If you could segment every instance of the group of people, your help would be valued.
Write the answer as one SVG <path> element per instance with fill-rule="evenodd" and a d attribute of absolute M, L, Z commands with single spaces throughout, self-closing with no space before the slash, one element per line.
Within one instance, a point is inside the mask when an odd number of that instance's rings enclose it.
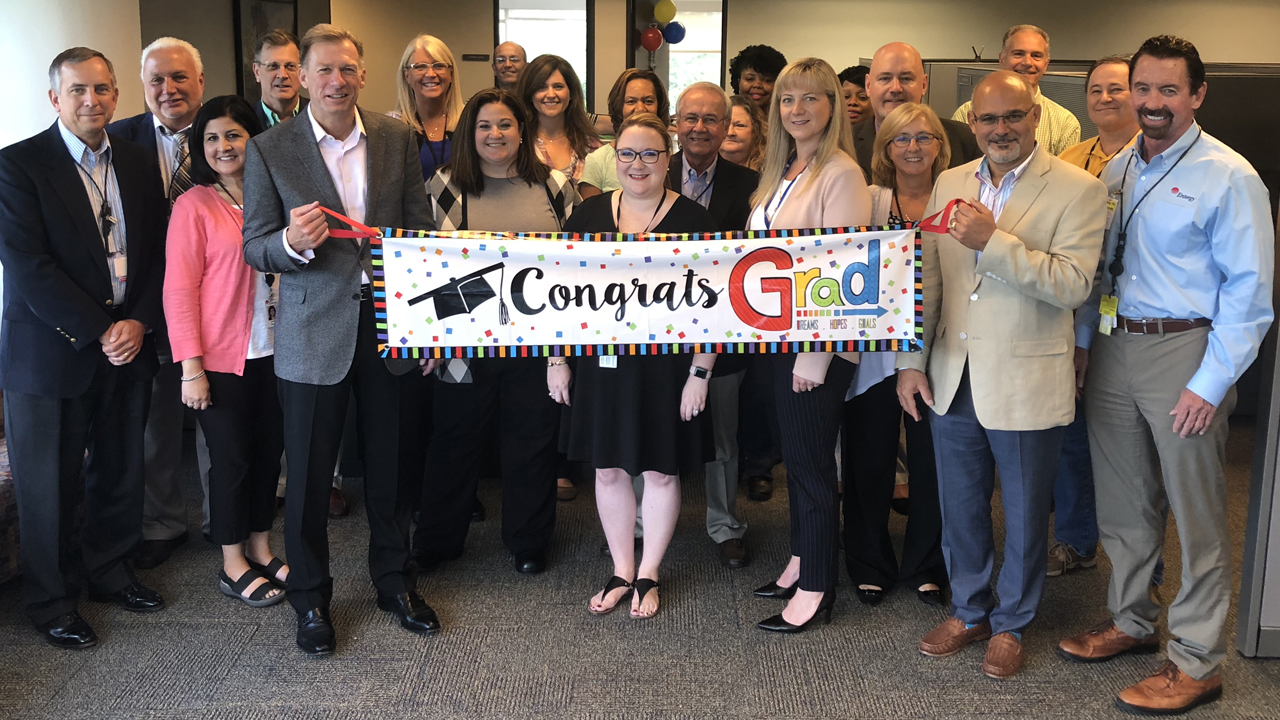
<path fill-rule="evenodd" d="M 494 49 L 494 86 L 463 101 L 452 51 L 436 36 L 415 37 L 396 71 L 397 107 L 388 115 L 358 106 L 366 75 L 360 39 L 325 23 L 298 39 L 279 29 L 260 38 L 253 59 L 261 99 L 204 98 L 200 53 L 186 41 L 164 37 L 144 49 L 140 69 L 149 112 L 111 124 L 119 91 L 111 61 L 88 47 L 69 48 L 51 62 L 49 96 L 59 118 L 47 131 L 0 150 L 0 259 L 5 271 L 0 384 L 19 504 L 28 616 L 52 645 L 80 649 L 98 640 L 76 609 L 80 592 L 138 613 L 164 608 L 162 595 L 138 582 L 133 568 L 158 566 L 187 535 L 178 477 L 183 405 L 197 416 L 208 539 L 222 548 L 219 591 L 257 608 L 288 600 L 297 613 L 297 646 L 311 654 L 334 652 L 327 517 L 341 512 L 334 474 L 353 397 L 377 604 L 413 633 L 435 633 L 442 623 L 416 590 L 416 577 L 462 555 L 486 461 L 495 457 L 502 490 L 502 539 L 520 573 L 544 571 L 558 502 L 574 499 L 570 462 L 589 465 L 612 571 L 587 610 L 649 618 L 659 611 L 661 564 L 679 515 L 681 473 L 705 472 L 708 531 L 726 568 L 747 566 L 746 524 L 735 504 L 741 480 L 751 500 L 770 500 L 774 465 L 784 463 L 789 491 L 791 559 L 754 595 L 788 601 L 760 629 L 795 634 L 832 615 L 841 549 L 859 600 L 874 607 L 898 584 L 951 614 L 919 642 L 920 653 L 941 658 L 986 639 L 983 673 L 998 679 L 1017 674 L 1046 577 L 1096 565 L 1099 538 L 1113 565 L 1106 622 L 1059 645 L 1064 658 L 1091 663 L 1157 649 L 1159 563 L 1168 512 L 1178 519 L 1183 554 L 1181 590 L 1169 606 L 1168 662 L 1116 698 L 1123 709 L 1180 713 L 1220 695 L 1230 576 L 1223 455 L 1235 388 L 1270 323 L 1274 235 L 1266 189 L 1248 163 L 1194 122 L 1208 84 L 1195 46 L 1172 36 L 1151 37 L 1133 55 L 1101 58 L 1085 78 L 1089 115 L 1100 134 L 1081 143 L 1079 121 L 1038 91 L 1050 59 L 1048 33 L 1028 24 L 1008 30 L 999 63 L 950 120 L 923 104 L 929 81 L 919 51 L 903 42 L 881 46 L 868 66 L 837 71 L 818 57 L 789 61 L 771 46 L 748 46 L 729 65 L 733 96 L 712 82 L 693 83 L 672 100 L 655 72 L 629 68 L 612 85 L 606 117 L 589 114 L 574 68 L 553 54 L 529 60 L 514 42 Z M 676 233 L 922 224 L 923 352 L 415 360 L 379 357 L 368 242 L 330 233 L 347 225 L 452 231 Z M 998 469 L 1005 516 L 1004 564 L 994 589 L 991 502 Z M 902 558 L 896 557 L 887 524 L 905 469 L 909 512 Z M 68 501 L 84 471 L 84 539 L 68 541 Z M 284 455 L 284 562 L 269 543 Z"/>

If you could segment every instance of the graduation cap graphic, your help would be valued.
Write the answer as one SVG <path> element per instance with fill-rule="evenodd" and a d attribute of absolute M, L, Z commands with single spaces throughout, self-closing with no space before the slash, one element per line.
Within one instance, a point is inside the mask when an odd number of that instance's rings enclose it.
<path fill-rule="evenodd" d="M 459 278 L 451 278 L 450 282 L 413 298 L 407 302 L 411 307 L 427 299 L 433 299 L 438 318 L 442 319 L 461 314 L 469 314 L 476 308 L 495 296 L 494 290 L 483 276 L 497 270 L 503 271 L 500 277 L 500 291 L 505 278 L 505 263 L 500 262 Z M 499 321 L 504 325 L 510 322 L 508 311 L 504 300 L 499 296 Z"/>

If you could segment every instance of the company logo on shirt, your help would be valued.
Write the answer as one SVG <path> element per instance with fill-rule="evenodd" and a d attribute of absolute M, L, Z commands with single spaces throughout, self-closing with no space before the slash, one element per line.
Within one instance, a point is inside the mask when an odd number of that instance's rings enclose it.
<path fill-rule="evenodd" d="M 1171 193 L 1175 198 L 1189 202 L 1195 202 L 1196 196 L 1187 195 L 1181 192 L 1179 187 L 1176 186 L 1171 189 Z"/>

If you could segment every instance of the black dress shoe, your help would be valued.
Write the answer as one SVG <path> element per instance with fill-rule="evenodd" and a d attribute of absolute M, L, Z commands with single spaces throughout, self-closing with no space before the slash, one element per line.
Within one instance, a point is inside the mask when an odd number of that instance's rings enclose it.
<path fill-rule="evenodd" d="M 756 597 L 771 599 L 780 599 L 789 600 L 794 596 L 798 586 L 798 581 L 787 588 L 779 585 L 775 581 L 756 589 L 753 593 Z"/>
<path fill-rule="evenodd" d="M 177 537 L 165 540 L 142 540 L 137 547 L 132 557 L 132 565 L 138 569 L 152 569 L 158 567 L 169 559 L 175 549 L 189 540 L 189 533 L 184 531 Z"/>
<path fill-rule="evenodd" d="M 885 591 L 879 588 L 871 589 L 857 588 L 856 594 L 860 602 L 869 606 L 875 606 L 880 604 L 884 599 L 885 595 Z"/>
<path fill-rule="evenodd" d="M 748 479 L 748 496 L 751 500 L 760 502 L 767 501 L 772 497 L 773 491 L 773 481 L 771 477 L 756 476 Z"/>
<path fill-rule="evenodd" d="M 519 553 L 514 555 L 514 565 L 517 571 L 523 574 L 537 574 L 543 572 L 546 568 L 546 555 L 543 550 L 534 551 Z"/>
<path fill-rule="evenodd" d="M 946 599 L 943 590 L 938 589 L 932 590 L 926 590 L 916 589 L 917 598 L 924 604 L 937 607 L 946 607 Z"/>
<path fill-rule="evenodd" d="M 823 598 L 812 616 L 803 623 L 796 625 L 786 621 L 781 613 L 759 622 L 756 627 L 766 631 L 793 634 L 802 632 L 820 616 L 825 616 L 824 624 L 830 624 L 835 594 L 833 590 L 824 594 Z"/>
<path fill-rule="evenodd" d="M 158 611 L 165 607 L 165 602 L 160 594 L 138 583 L 134 582 L 122 589 L 112 593 L 90 592 L 89 597 L 92 601 L 114 604 L 127 611 L 141 613 Z"/>
<path fill-rule="evenodd" d="M 743 540 L 739 538 L 731 538 L 719 544 L 719 560 L 721 565 L 730 569 L 740 569 L 746 567 L 749 563 Z"/>
<path fill-rule="evenodd" d="M 97 644 L 97 637 L 91 626 L 76 612 L 72 611 L 57 617 L 52 620 L 37 625 L 37 629 L 44 635 L 46 642 L 56 647 L 68 649 L 82 649 L 92 647 Z"/>
<path fill-rule="evenodd" d="M 441 625 L 433 609 L 413 590 L 395 596 L 379 595 L 377 599 L 377 605 L 380 609 L 394 613 L 399 618 L 401 626 L 410 631 L 420 634 L 431 634 L 440 630 Z"/>
<path fill-rule="evenodd" d="M 471 516 L 471 522 L 483 522 L 486 518 L 486 509 L 482 502 L 477 498 L 475 498 L 473 505 Z"/>
<path fill-rule="evenodd" d="M 325 655 L 333 653 L 336 647 L 336 635 L 329 615 L 329 611 L 325 608 L 316 608 L 304 613 L 298 613 L 296 641 L 298 647 L 305 652 L 312 655 Z"/>

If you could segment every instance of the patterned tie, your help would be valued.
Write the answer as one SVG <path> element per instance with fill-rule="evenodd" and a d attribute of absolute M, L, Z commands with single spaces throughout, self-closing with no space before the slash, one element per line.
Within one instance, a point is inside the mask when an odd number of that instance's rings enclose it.
<path fill-rule="evenodd" d="M 172 174 L 168 191 L 168 197 L 171 207 L 180 195 L 191 188 L 193 184 L 190 175 L 190 158 L 188 146 L 188 139 L 189 129 L 174 133 L 176 144 L 176 163 Z"/>

